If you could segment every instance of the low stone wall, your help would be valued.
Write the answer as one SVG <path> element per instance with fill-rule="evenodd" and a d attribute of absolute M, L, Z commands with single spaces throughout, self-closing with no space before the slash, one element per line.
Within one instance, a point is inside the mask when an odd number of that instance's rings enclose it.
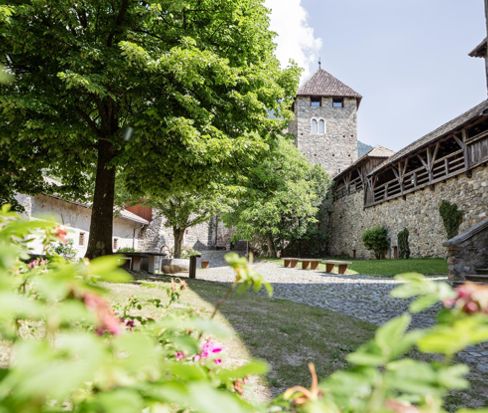
<path fill-rule="evenodd" d="M 448 251 L 449 279 L 456 283 L 461 283 L 465 281 L 466 277 L 476 274 L 477 270 L 488 266 L 488 219 L 487 219 L 473 226 L 465 232 L 453 238 L 445 243 Z"/>
<path fill-rule="evenodd" d="M 369 208 L 364 208 L 364 193 L 361 192 L 346 196 L 335 201 L 331 208 L 329 229 L 330 233 L 329 251 L 331 255 L 342 255 L 353 256 L 355 251 L 357 258 L 371 258 L 371 253 L 365 249 L 362 240 L 362 233 L 367 229 L 377 225 L 384 225 L 388 230 L 391 241 L 390 257 L 397 245 L 397 233 L 407 227 L 411 235 L 409 240 L 412 257 L 446 257 L 446 249 L 443 245 L 447 237 L 438 208 L 441 201 L 445 200 L 457 204 L 460 209 L 464 211 L 464 218 L 460 228 L 460 233 L 488 217 L 488 166 L 484 165 L 472 170 L 471 178 L 462 174 L 440 183 L 431 188 L 426 188 L 407 195 L 405 199 L 400 197 Z"/>

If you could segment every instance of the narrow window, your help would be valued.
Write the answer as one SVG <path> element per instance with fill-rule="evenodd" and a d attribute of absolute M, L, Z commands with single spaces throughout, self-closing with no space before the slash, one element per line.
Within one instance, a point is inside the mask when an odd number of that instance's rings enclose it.
<path fill-rule="evenodd" d="M 113 250 L 118 250 L 118 238 L 114 238 L 113 241 Z"/>
<path fill-rule="evenodd" d="M 324 119 L 320 119 L 318 125 L 318 134 L 325 134 L 325 121 Z"/>
<path fill-rule="evenodd" d="M 311 97 L 310 100 L 310 106 L 314 108 L 322 107 L 321 106 L 321 97 Z"/>
<path fill-rule="evenodd" d="M 344 99 L 342 98 L 333 98 L 332 103 L 333 108 L 343 108 L 344 106 Z"/>
<path fill-rule="evenodd" d="M 79 235 L 79 246 L 84 246 L 85 244 L 85 234 L 84 232 L 80 232 Z"/>
<path fill-rule="evenodd" d="M 318 123 L 316 119 L 312 119 L 311 122 L 311 133 L 313 134 L 317 134 L 318 130 Z"/>

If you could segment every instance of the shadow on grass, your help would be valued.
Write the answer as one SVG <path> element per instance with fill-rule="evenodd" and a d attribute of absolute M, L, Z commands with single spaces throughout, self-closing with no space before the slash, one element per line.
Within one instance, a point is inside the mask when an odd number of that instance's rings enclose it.
<path fill-rule="evenodd" d="M 267 385 L 273 396 L 296 384 L 308 386 L 311 382 L 307 366 L 309 362 L 315 362 L 319 376 L 323 378 L 346 365 L 345 356 L 369 339 L 373 334 L 375 327 L 369 323 L 332 311 L 282 299 L 270 298 L 261 294 L 248 293 L 243 295 L 235 295 L 220 306 L 220 316 L 229 324 L 252 357 L 265 360 L 271 367 L 267 377 Z M 182 298 L 194 306 L 202 308 L 203 317 L 211 312 L 204 309 L 206 303 L 212 309 L 220 302 L 231 284 L 197 280 L 184 279 L 188 282 L 190 289 L 203 303 L 187 295 Z M 136 276 L 147 281 L 169 282 L 172 278 L 168 276 Z"/>

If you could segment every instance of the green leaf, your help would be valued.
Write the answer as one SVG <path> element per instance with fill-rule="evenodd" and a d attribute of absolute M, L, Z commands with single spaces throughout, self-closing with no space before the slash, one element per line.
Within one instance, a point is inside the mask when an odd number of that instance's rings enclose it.
<path fill-rule="evenodd" d="M 256 360 L 254 360 L 244 365 L 233 369 L 224 369 L 217 373 L 217 376 L 223 381 L 234 379 L 243 378 L 247 376 L 256 375 L 263 375 L 267 373 L 269 369 L 267 362 Z"/>

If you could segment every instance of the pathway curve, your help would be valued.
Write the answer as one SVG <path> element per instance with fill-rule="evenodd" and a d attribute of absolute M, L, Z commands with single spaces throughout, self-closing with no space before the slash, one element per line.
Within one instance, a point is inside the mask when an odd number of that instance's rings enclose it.
<path fill-rule="evenodd" d="M 255 269 L 269 282 L 273 285 L 275 298 L 281 298 L 313 306 L 329 309 L 349 315 L 374 324 L 379 325 L 400 314 L 407 310 L 410 301 L 391 297 L 389 292 L 400 283 L 391 278 L 360 275 L 340 276 L 317 271 L 306 271 L 299 269 L 284 268 L 274 263 L 263 262 L 255 264 Z M 460 354 L 461 360 L 475 366 L 481 373 L 488 373 L 488 346 L 484 345 L 467 350 Z M 233 282 L 233 274 L 229 267 L 221 266 L 198 271 L 197 278 L 210 281 Z M 433 324 L 436 308 L 413 316 L 413 327 L 425 327 Z M 437 280 L 445 280 L 447 277 L 433 277 Z"/>

